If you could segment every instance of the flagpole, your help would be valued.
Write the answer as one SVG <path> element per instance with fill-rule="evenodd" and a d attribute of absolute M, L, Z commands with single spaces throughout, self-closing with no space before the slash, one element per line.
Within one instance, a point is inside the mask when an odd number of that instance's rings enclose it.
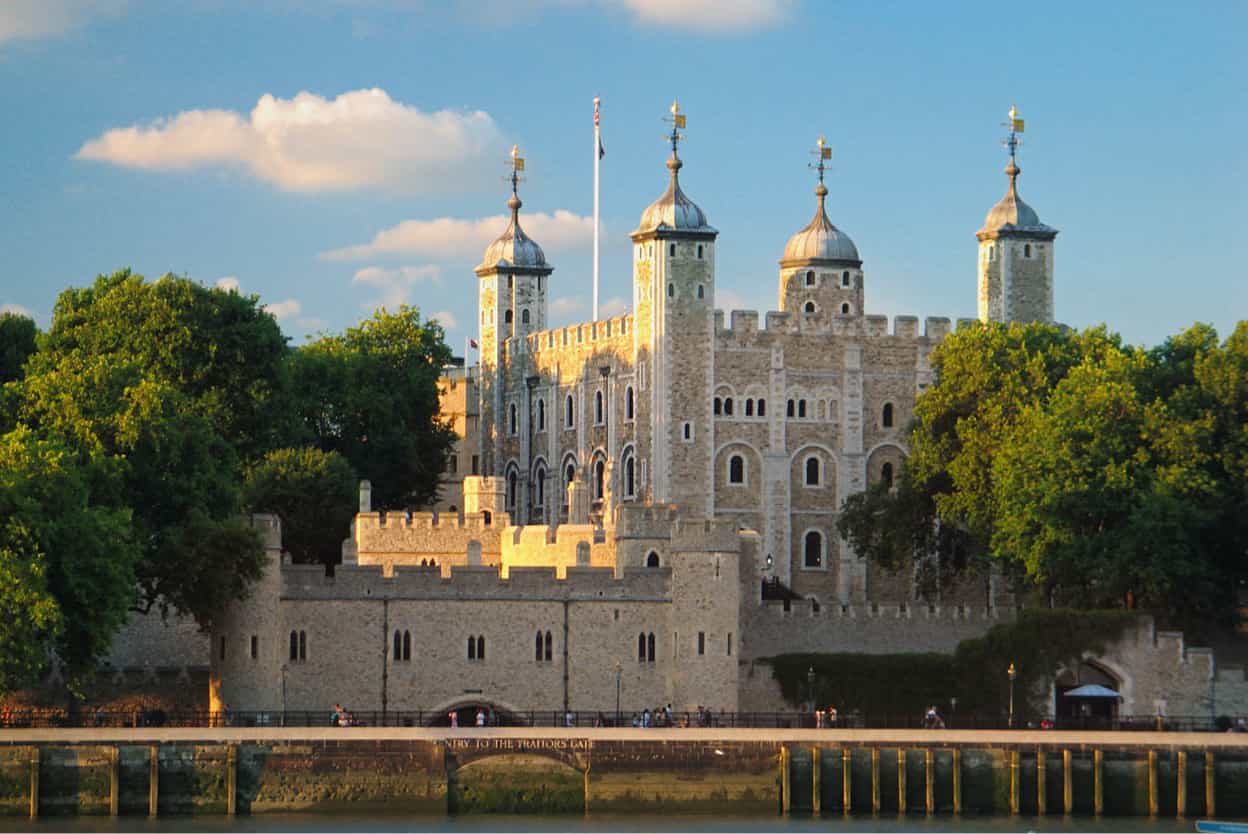
<path fill-rule="evenodd" d="M 595 96 L 594 142 L 593 154 L 594 166 L 593 189 L 593 264 L 592 315 L 593 321 L 598 321 L 599 299 L 599 241 L 600 231 L 599 202 L 600 186 L 599 171 L 601 143 L 600 139 L 599 110 L 600 99 Z"/>

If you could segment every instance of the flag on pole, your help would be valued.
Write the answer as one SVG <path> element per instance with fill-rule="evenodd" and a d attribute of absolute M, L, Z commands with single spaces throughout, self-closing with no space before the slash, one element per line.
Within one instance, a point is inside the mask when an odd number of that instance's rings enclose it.
<path fill-rule="evenodd" d="M 473 349 L 479 349 L 479 344 L 475 339 L 469 338 L 468 341 L 468 346 Z"/>
<path fill-rule="evenodd" d="M 820 147 L 820 158 L 826 160 L 831 159 L 832 155 L 832 149 L 829 147 Z"/>
<path fill-rule="evenodd" d="M 678 129 L 682 129 L 686 128 L 686 118 L 685 114 L 676 113 L 674 116 L 674 126 Z"/>
<path fill-rule="evenodd" d="M 1012 129 L 1016 132 L 1020 133 L 1024 132 L 1024 120 L 1020 118 L 1012 119 Z"/>
<path fill-rule="evenodd" d="M 600 134 L 600 120 L 599 101 L 595 98 L 594 121 L 595 129 L 597 136 L 598 156 L 599 160 L 605 156 L 605 149 L 602 142 Z"/>

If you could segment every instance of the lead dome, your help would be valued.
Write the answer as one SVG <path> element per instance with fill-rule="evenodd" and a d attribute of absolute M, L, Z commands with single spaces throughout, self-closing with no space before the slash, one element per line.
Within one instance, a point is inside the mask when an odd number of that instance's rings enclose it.
<path fill-rule="evenodd" d="M 639 225 L 633 234 L 668 230 L 706 232 L 715 232 L 709 225 L 705 213 L 684 193 L 679 184 L 678 173 L 683 164 L 674 151 L 672 156 L 666 163 L 671 175 L 668 187 L 664 194 L 644 210 Z"/>
<path fill-rule="evenodd" d="M 511 212 L 511 220 L 506 230 L 493 242 L 486 249 L 479 269 L 502 267 L 546 267 L 547 263 L 542 248 L 523 231 L 518 214 L 522 202 L 514 191 L 507 204 Z"/>
<path fill-rule="evenodd" d="M 1008 166 L 1004 169 L 1009 179 L 1009 183 L 1006 194 L 987 213 L 980 235 L 1014 231 L 1035 232 L 1046 233 L 1056 231 L 1041 222 L 1036 211 L 1023 201 L 1018 193 L 1017 179 L 1021 171 L 1012 158 Z"/>
<path fill-rule="evenodd" d="M 782 265 L 794 265 L 812 262 L 834 262 L 838 264 L 851 263 L 857 267 L 861 262 L 856 246 L 847 234 L 837 228 L 828 218 L 825 209 L 825 202 L 828 190 L 821 181 L 816 187 L 817 207 L 814 217 L 805 227 L 792 236 L 786 244 L 781 262 Z"/>

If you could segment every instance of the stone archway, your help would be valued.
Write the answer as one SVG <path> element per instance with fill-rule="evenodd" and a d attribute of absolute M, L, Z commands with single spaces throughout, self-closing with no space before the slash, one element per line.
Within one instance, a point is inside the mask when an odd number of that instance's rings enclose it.
<path fill-rule="evenodd" d="M 1071 697 L 1065 694 L 1084 686 L 1095 685 L 1123 694 L 1125 680 L 1123 676 L 1115 672 L 1102 660 L 1094 658 L 1085 658 L 1072 668 L 1060 668 L 1054 680 L 1053 696 L 1054 714 L 1060 720 L 1086 720 L 1100 722 L 1111 722 L 1118 717 L 1123 700 L 1111 698 L 1089 698 Z"/>
<path fill-rule="evenodd" d="M 475 727 L 477 714 L 480 710 L 486 714 L 487 726 L 525 726 L 529 724 L 522 711 L 511 704 L 477 694 L 469 693 L 436 704 L 425 717 L 425 726 L 434 727 L 446 727 L 451 725 L 450 713 L 456 713 L 459 727 Z"/>

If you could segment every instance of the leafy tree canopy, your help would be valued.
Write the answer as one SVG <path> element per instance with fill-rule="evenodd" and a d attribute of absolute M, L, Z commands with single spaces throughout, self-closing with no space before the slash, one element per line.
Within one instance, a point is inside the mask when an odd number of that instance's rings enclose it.
<path fill-rule="evenodd" d="M 1101 328 L 1078 334 L 1045 325 L 986 325 L 966 327 L 945 341 L 932 357 L 937 382 L 918 401 L 910 437 L 911 453 L 895 491 L 877 488 L 847 500 L 840 527 L 859 551 L 892 568 L 914 562 L 947 578 L 968 567 L 993 566 L 1056 603 L 1087 607 L 1144 605 L 1202 618 L 1229 614 L 1247 552 L 1245 418 L 1248 414 L 1248 323 L 1220 345 L 1212 329 L 1199 324 L 1150 352 L 1126 347 Z"/>
<path fill-rule="evenodd" d="M 21 378 L 25 361 L 36 351 L 38 330 L 33 319 L 23 316 L 7 312 L 0 314 L 0 385 Z"/>
<path fill-rule="evenodd" d="M 361 477 L 372 481 L 374 502 L 380 507 L 397 508 L 426 505 L 436 499 L 440 475 L 455 438 L 451 430 L 438 416 L 437 378 L 452 356 L 437 322 L 421 322 L 419 310 L 405 306 L 393 314 L 380 310 L 373 317 L 339 335 L 327 335 L 297 350 L 292 358 L 292 381 L 299 398 L 299 414 L 313 444 L 324 451 L 340 453 Z"/>
<path fill-rule="evenodd" d="M 306 447 L 274 450 L 247 470 L 244 491 L 245 503 L 252 512 L 273 512 L 282 522 L 283 544 L 295 563 L 336 564 L 340 557 L 340 543 L 347 533 L 356 508 L 357 477 L 350 464 L 339 454 Z"/>

